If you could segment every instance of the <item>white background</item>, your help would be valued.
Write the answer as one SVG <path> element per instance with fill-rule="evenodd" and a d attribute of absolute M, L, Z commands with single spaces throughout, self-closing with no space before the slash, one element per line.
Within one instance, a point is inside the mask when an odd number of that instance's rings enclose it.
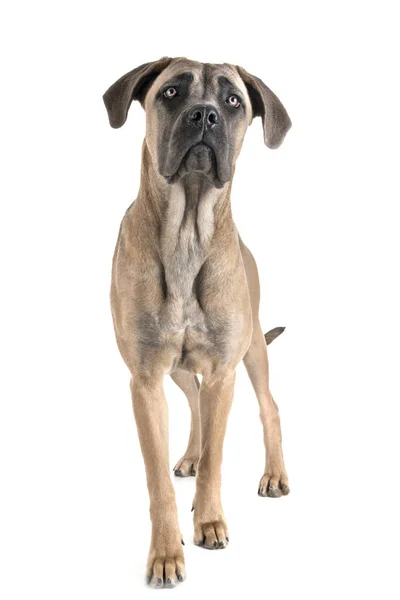
<path fill-rule="evenodd" d="M 145 587 L 143 578 L 150 533 L 145 476 L 131 408 L 128 373 L 115 344 L 108 299 L 111 261 L 120 221 L 137 192 L 144 114 L 139 104 L 132 105 L 127 124 L 119 131 L 110 129 L 101 95 L 118 77 L 140 64 L 167 55 L 238 64 L 264 80 L 284 102 L 294 124 L 281 149 L 272 152 L 263 145 L 261 121 L 257 118 L 249 129 L 236 170 L 232 201 L 237 227 L 257 259 L 262 285 L 261 321 L 265 330 L 284 324 L 288 330 L 270 347 L 272 389 L 281 411 L 285 456 L 292 493 L 279 500 L 257 497 L 257 486 L 265 464 L 257 402 L 242 365 L 238 370 L 236 393 L 227 433 L 223 470 L 223 501 L 232 539 L 228 550 L 211 552 L 193 546 L 191 505 L 195 480 L 175 480 L 181 527 L 186 543 L 187 581 L 169 594 L 186 598 L 229 597 L 233 594 L 275 598 L 398 598 L 399 482 L 398 478 L 399 380 L 399 167 L 400 119 L 398 18 L 392 1 L 218 3 L 214 2 L 9 2 L 2 15 L 1 138 L 1 304 L 2 384 L 1 401 L 1 596 L 5 599 L 131 599 L 159 593 Z M 169 381 L 165 383 L 170 406 L 171 467 L 185 450 L 190 413 L 182 393 Z"/>

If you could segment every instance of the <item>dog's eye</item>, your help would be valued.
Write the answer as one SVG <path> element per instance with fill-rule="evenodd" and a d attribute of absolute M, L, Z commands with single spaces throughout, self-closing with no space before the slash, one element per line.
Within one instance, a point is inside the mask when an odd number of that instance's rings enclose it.
<path fill-rule="evenodd" d="M 228 104 L 233 107 L 236 108 L 240 106 L 240 101 L 238 97 L 234 95 L 232 95 L 227 98 L 227 100 Z"/>
<path fill-rule="evenodd" d="M 168 99 L 172 98 L 177 95 L 177 89 L 173 87 L 169 87 L 164 93 L 164 97 Z"/>

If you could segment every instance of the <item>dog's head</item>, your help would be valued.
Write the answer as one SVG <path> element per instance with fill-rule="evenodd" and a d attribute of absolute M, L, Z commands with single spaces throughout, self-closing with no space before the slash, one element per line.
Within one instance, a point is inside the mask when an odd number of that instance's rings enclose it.
<path fill-rule="evenodd" d="M 155 167 L 168 183 L 173 184 L 192 172 L 199 172 L 215 186 L 220 188 L 233 177 L 234 165 L 239 154 L 246 129 L 254 117 L 261 116 L 263 125 L 265 144 L 271 148 L 277 148 L 282 142 L 291 125 L 290 119 L 283 105 L 271 90 L 258 78 L 250 74 L 240 67 L 228 64 L 211 64 L 192 61 L 185 58 L 165 58 L 142 65 L 122 77 L 107 90 L 103 97 L 112 127 L 119 128 L 125 123 L 130 105 L 133 100 L 139 100 L 146 112 L 147 123 L 146 132 L 146 143 Z"/>

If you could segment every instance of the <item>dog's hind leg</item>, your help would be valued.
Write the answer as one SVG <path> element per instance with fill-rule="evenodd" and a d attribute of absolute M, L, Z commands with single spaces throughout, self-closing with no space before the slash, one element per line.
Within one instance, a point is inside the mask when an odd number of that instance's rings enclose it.
<path fill-rule="evenodd" d="M 260 408 L 260 418 L 263 426 L 266 455 L 266 461 L 264 474 L 260 481 L 258 493 L 262 496 L 277 497 L 289 494 L 288 478 L 285 469 L 281 443 L 282 439 L 281 434 L 279 411 L 269 389 L 269 370 L 267 348 L 266 342 L 269 343 L 282 332 L 284 328 L 276 328 L 264 337 L 258 319 L 254 324 L 252 340 L 248 351 L 243 360 L 258 400 Z"/>
<path fill-rule="evenodd" d="M 188 400 L 191 412 L 191 425 L 189 439 L 187 448 L 183 456 L 176 464 L 173 470 L 175 475 L 180 477 L 195 476 L 196 474 L 200 451 L 200 428 L 199 405 L 199 389 L 200 385 L 197 377 L 183 370 L 177 370 L 170 375 L 173 380 L 184 393 Z"/>

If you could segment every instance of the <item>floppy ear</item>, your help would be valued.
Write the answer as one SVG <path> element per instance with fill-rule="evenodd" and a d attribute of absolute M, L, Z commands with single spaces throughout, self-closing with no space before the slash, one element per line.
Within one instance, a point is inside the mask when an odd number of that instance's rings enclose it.
<path fill-rule="evenodd" d="M 251 102 L 254 117 L 261 116 L 263 125 L 264 135 L 264 142 L 270 148 L 274 149 L 279 147 L 291 126 L 291 121 L 285 108 L 275 94 L 257 77 L 250 74 L 242 68 L 237 66 L 238 72 L 246 86 Z"/>
<path fill-rule="evenodd" d="M 114 83 L 103 95 L 103 99 L 108 113 L 110 124 L 113 128 L 119 128 L 125 123 L 130 105 L 133 100 L 139 100 L 143 107 L 145 97 L 148 90 L 155 79 L 169 64 L 173 58 L 163 57 L 157 61 L 146 63 L 136 68 L 123 76 Z"/>

